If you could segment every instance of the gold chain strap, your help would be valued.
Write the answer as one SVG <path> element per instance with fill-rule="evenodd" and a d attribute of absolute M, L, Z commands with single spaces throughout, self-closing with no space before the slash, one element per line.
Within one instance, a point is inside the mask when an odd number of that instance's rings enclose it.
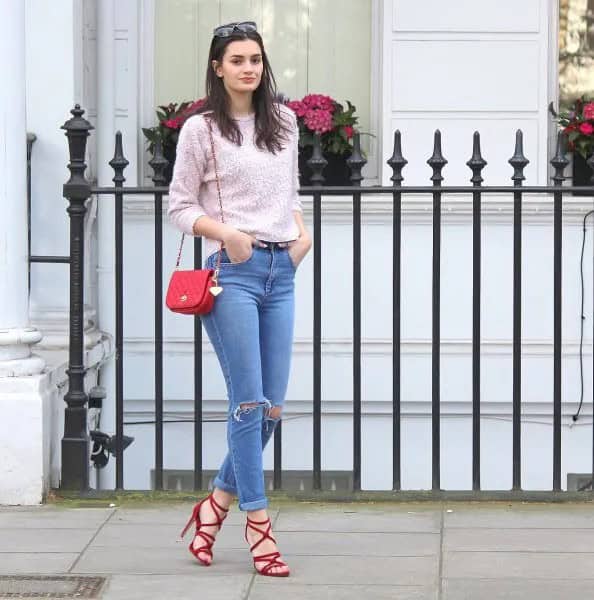
<path fill-rule="evenodd" d="M 221 218 L 221 222 L 224 223 L 224 219 L 220 183 L 214 146 L 214 141 L 210 119 L 205 117 L 207 123 L 214 165 L 217 188 Z M 220 267 L 221 257 L 223 247 L 223 243 L 221 240 L 218 254 L 217 261 L 213 278 L 214 286 L 218 285 L 218 276 Z M 175 268 L 179 268 L 185 235 L 183 232 L 182 234 L 180 245 Z"/>

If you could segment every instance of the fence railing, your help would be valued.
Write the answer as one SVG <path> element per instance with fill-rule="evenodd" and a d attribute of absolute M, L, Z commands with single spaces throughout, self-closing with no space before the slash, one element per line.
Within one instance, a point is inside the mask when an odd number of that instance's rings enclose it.
<path fill-rule="evenodd" d="M 323 187 L 323 172 L 326 162 L 322 155 L 320 141 L 316 136 L 313 155 L 308 164 L 312 170 L 311 187 L 302 188 L 299 194 L 313 197 L 313 350 L 312 367 L 313 461 L 312 478 L 314 490 L 321 490 L 322 325 L 321 230 L 323 196 L 352 196 L 353 233 L 352 340 L 353 393 L 352 404 L 353 436 L 352 476 L 353 491 L 361 490 L 361 414 L 362 392 L 361 367 L 361 200 L 364 195 L 391 195 L 393 204 L 392 344 L 392 490 L 401 491 L 401 308 L 402 194 L 415 194 L 432 197 L 432 348 L 431 357 L 432 493 L 441 492 L 440 463 L 440 352 L 441 202 L 445 194 L 472 194 L 472 494 L 481 496 L 481 374 L 480 351 L 481 327 L 481 204 L 484 194 L 507 194 L 513 198 L 513 284 L 512 493 L 522 494 L 521 465 L 522 366 L 521 362 L 522 206 L 524 194 L 544 194 L 553 196 L 554 259 L 552 276 L 554 293 L 553 336 L 553 432 L 552 491 L 561 491 L 561 372 L 562 210 L 564 193 L 594 191 L 594 187 L 563 186 L 568 160 L 565 155 L 564 138 L 559 134 L 555 156 L 549 161 L 553 168 L 552 185 L 524 186 L 524 170 L 529 161 L 524 155 L 522 131 L 517 130 L 514 154 L 508 162 L 513 170 L 511 186 L 484 186 L 481 173 L 487 163 L 481 156 L 479 132 L 474 133 L 472 155 L 467 164 L 471 172 L 471 186 L 443 186 L 442 171 L 447 162 L 442 153 L 440 131 L 435 131 L 433 153 L 427 162 L 432 169 L 431 186 L 403 186 L 403 170 L 407 163 L 402 154 L 400 131 L 395 131 L 393 154 L 387 162 L 393 171 L 391 186 L 361 186 L 361 171 L 366 162 L 361 153 L 358 133 L 354 137 L 354 150 L 348 161 L 353 186 Z M 70 331 L 69 388 L 66 397 L 65 431 L 62 446 L 62 488 L 84 490 L 89 486 L 89 439 L 86 416 L 88 398 L 83 385 L 83 262 L 85 201 L 93 194 L 113 197 L 115 201 L 115 304 L 116 308 L 115 353 L 116 434 L 114 440 L 117 489 L 124 487 L 124 418 L 123 288 L 122 284 L 123 246 L 122 206 L 124 195 L 151 194 L 154 199 L 154 305 L 155 311 L 154 334 L 155 489 L 163 489 L 163 381 L 162 202 L 168 191 L 164 174 L 167 163 L 158 142 L 151 162 L 154 187 L 125 187 L 124 171 L 128 163 L 123 154 L 121 133 L 116 134 L 114 157 L 110 164 L 114 170 L 114 187 L 93 187 L 84 177 L 86 139 L 93 128 L 83 117 L 84 112 L 78 105 L 71 111 L 73 117 L 63 125 L 69 142 L 71 179 L 64 185 L 64 195 L 70 202 L 68 210 L 71 220 L 70 289 L 71 311 Z M 194 318 L 194 488 L 203 488 L 202 423 L 202 334 L 200 318 Z M 282 429 L 279 425 L 274 436 L 274 489 L 282 489 L 281 451 Z M 202 266 L 200 239 L 194 238 L 194 268 Z M 587 162 L 594 172 L 594 157 Z M 594 479 L 594 449 L 591 473 Z"/>

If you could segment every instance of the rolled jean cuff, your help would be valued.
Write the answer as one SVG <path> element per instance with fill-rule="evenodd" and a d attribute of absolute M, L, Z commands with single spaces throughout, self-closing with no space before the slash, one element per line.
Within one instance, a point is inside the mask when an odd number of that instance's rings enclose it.
<path fill-rule="evenodd" d="M 263 509 L 268 507 L 268 501 L 266 497 L 262 499 L 243 503 L 240 502 L 238 506 L 241 511 L 251 511 Z"/>
<path fill-rule="evenodd" d="M 213 482 L 213 486 L 233 495 L 237 495 L 237 489 L 232 486 L 228 484 L 221 479 L 217 476 L 216 476 Z"/>

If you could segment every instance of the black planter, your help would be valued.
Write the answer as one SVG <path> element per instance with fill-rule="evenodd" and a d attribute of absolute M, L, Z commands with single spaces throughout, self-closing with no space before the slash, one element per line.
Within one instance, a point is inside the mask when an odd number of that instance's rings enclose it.
<path fill-rule="evenodd" d="M 350 153 L 339 155 L 324 152 L 323 156 L 329 162 L 322 173 L 324 177 L 323 185 L 330 186 L 351 186 L 350 175 L 350 170 L 345 160 L 350 157 Z M 298 164 L 300 175 L 300 186 L 307 186 L 312 185 L 310 180 L 312 173 L 307 165 L 307 161 L 311 158 L 313 151 L 313 147 L 307 146 L 299 150 Z"/>
<path fill-rule="evenodd" d="M 176 145 L 166 145 L 163 149 L 163 156 L 167 159 L 169 163 L 167 167 L 164 172 L 165 177 L 167 186 L 171 182 L 176 155 Z"/>
<path fill-rule="evenodd" d="M 593 185 L 590 180 L 593 174 L 585 159 L 578 153 L 574 151 L 573 156 L 573 186 L 589 186 Z M 593 192 L 574 192 L 573 195 L 580 196 L 594 196 L 594 189 Z"/>

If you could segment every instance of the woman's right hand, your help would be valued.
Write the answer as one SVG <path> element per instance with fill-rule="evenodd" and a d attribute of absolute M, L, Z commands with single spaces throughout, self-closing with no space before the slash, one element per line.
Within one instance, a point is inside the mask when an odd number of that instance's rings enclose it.
<path fill-rule="evenodd" d="M 266 247 L 266 245 L 262 243 L 254 237 L 241 231 L 234 229 L 227 234 L 222 241 L 227 252 L 227 254 L 231 262 L 235 263 L 244 262 L 250 259 L 253 251 L 252 246 Z"/>

